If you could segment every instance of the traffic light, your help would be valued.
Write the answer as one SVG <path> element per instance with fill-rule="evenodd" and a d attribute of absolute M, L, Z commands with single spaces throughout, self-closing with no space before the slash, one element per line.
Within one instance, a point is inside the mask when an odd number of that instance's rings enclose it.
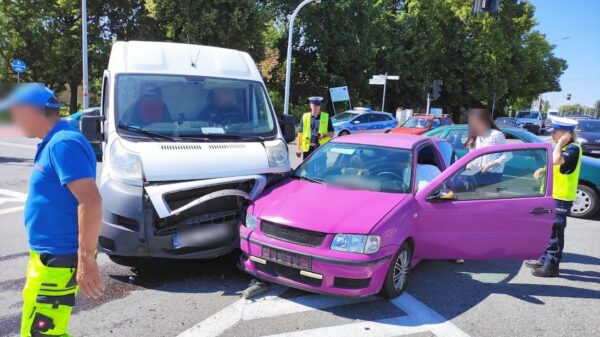
<path fill-rule="evenodd" d="M 571 99 L 571 94 L 567 94 L 566 98 L 569 102 Z"/>
<path fill-rule="evenodd" d="M 432 97 L 434 101 L 435 100 L 438 99 L 441 95 L 442 87 L 443 83 L 442 80 L 434 80 L 433 85 Z"/>
<path fill-rule="evenodd" d="M 500 4 L 500 0 L 474 0 L 473 3 L 473 12 L 475 13 L 479 13 L 486 12 L 495 13 L 499 11 Z"/>

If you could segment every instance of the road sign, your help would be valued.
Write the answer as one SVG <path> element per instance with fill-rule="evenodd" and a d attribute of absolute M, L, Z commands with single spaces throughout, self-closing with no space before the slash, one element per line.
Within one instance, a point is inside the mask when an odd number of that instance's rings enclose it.
<path fill-rule="evenodd" d="M 13 70 L 14 71 L 19 74 L 25 72 L 27 68 L 25 62 L 21 60 L 17 59 L 11 62 L 11 66 Z"/>
<path fill-rule="evenodd" d="M 339 87 L 331 88 L 329 89 L 332 103 L 333 102 L 337 102 L 350 101 L 349 91 L 347 86 L 342 86 L 344 87 Z"/>

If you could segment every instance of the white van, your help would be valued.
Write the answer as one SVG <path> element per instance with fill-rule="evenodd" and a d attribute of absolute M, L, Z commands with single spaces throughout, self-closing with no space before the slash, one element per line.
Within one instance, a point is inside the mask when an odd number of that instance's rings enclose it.
<path fill-rule="evenodd" d="M 93 142 L 103 144 L 103 164 L 100 185 L 103 201 L 103 228 L 98 248 L 121 263 L 128 257 L 209 258 L 225 254 L 238 247 L 238 225 L 250 200 L 258 196 L 268 184 L 290 171 L 286 140 L 294 139 L 293 120 L 285 119 L 286 132 L 284 136 L 261 76 L 254 62 L 248 54 L 240 51 L 196 45 L 152 42 L 117 42 L 113 46 L 108 67 L 103 78 L 101 117 L 85 117 L 81 123 L 82 132 Z"/>

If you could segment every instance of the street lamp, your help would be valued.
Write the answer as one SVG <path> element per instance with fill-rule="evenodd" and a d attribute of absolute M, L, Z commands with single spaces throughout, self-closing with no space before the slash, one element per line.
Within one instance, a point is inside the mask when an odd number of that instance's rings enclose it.
<path fill-rule="evenodd" d="M 284 111 L 284 115 L 288 115 L 289 113 L 290 90 L 291 82 L 291 67 L 292 57 L 293 35 L 294 30 L 293 28 L 295 19 L 298 14 L 302 8 L 311 3 L 314 2 L 317 4 L 321 3 L 322 0 L 305 0 L 299 4 L 292 14 L 289 21 L 289 33 L 287 51 L 286 77 L 285 86 Z"/>
<path fill-rule="evenodd" d="M 88 47 L 87 24 L 87 0 L 82 0 L 82 73 L 83 71 L 82 77 L 83 105 L 83 109 L 89 108 L 89 86 L 88 63 Z"/>

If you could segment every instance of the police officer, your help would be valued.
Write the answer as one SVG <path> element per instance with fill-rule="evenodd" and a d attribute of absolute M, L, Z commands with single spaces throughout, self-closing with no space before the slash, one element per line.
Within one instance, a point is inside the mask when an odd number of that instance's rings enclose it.
<path fill-rule="evenodd" d="M 104 287 L 95 258 L 97 242 L 101 228 L 101 198 L 95 183 L 96 171 L 96 159 L 91 146 L 82 134 L 60 119 L 60 104 L 51 90 L 40 84 L 30 84 L 18 86 L 9 97 L 0 104 L 0 112 L 9 109 L 14 121 L 27 137 L 43 139 L 38 147 L 33 166 L 28 197 L 25 206 L 24 219 L 30 247 L 30 258 L 27 269 L 27 280 L 23 292 L 24 299 L 21 326 L 21 336 L 67 336 L 67 326 L 79 287 L 88 297 L 97 298 L 103 294 Z"/>
<path fill-rule="evenodd" d="M 553 197 L 555 201 L 555 218 L 550 239 L 544 254 L 537 260 L 525 261 L 526 266 L 532 268 L 532 275 L 540 277 L 559 277 L 559 265 L 564 247 L 564 234 L 568 216 L 576 195 L 583 155 L 581 147 L 575 142 L 576 138 L 575 131 L 578 122 L 569 118 L 552 117 L 552 138 L 557 144 L 553 152 Z M 534 174 L 537 179 L 545 177 L 545 168 L 540 168 Z"/>
<path fill-rule="evenodd" d="M 326 143 L 334 134 L 334 130 L 332 122 L 328 114 L 321 111 L 321 105 L 324 97 L 310 97 L 309 99 L 311 112 L 305 113 L 302 118 L 300 125 L 297 141 L 297 148 L 296 153 L 298 157 L 306 158 L 318 147 Z"/>

